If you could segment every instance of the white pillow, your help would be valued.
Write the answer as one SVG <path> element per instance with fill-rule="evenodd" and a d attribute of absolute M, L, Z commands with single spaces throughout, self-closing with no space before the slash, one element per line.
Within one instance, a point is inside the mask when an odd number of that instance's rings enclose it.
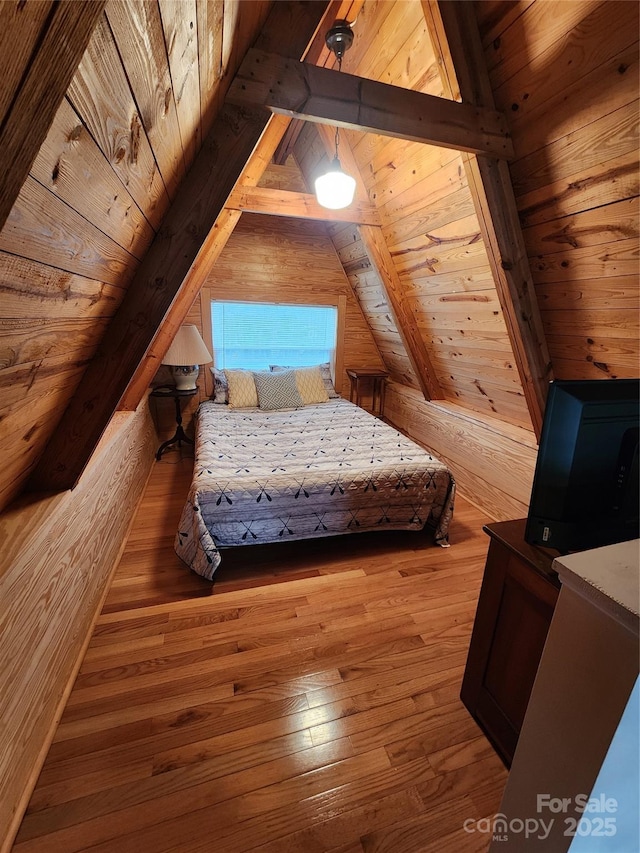
<path fill-rule="evenodd" d="M 224 371 L 213 368 L 210 368 L 213 377 L 214 385 L 212 401 L 217 404 L 228 404 L 229 400 L 228 396 L 229 390 L 227 379 Z"/>

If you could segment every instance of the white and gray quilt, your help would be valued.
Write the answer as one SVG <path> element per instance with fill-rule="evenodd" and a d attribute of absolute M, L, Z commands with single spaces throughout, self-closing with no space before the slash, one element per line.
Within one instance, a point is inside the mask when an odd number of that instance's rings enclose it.
<path fill-rule="evenodd" d="M 202 403 L 198 412 L 193 481 L 175 541 L 176 552 L 194 571 L 210 580 L 221 560 L 219 548 L 387 529 L 420 529 L 428 522 L 435 527 L 435 543 L 448 545 L 448 529 L 453 511 L 455 485 L 452 475 L 444 464 L 397 430 L 343 399 L 332 399 L 328 402 L 287 411 L 262 411 L 258 409 L 234 409 L 209 402 Z"/>

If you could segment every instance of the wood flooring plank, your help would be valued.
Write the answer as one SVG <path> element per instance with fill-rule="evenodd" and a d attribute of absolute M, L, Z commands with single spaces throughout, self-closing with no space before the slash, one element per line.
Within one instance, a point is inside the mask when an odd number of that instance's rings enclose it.
<path fill-rule="evenodd" d="M 365 853 L 415 853 L 423 853 L 425 843 L 438 840 L 442 835 L 457 830 L 472 811 L 472 804 L 468 799 L 460 798 L 441 807 L 433 808 L 407 820 L 396 822 L 392 825 L 383 829 L 368 833 L 361 841 Z"/>
<path fill-rule="evenodd" d="M 122 559 L 15 844 L 12 853 L 140 853 L 210 853 L 214 839 L 216 853 L 420 853 L 435 849 L 485 853 L 489 838 L 462 829 L 465 818 L 477 819 L 498 811 L 506 770 L 458 698 L 487 548 L 482 515 L 460 498 L 448 550 L 436 548 L 427 536 L 401 535 L 348 537 L 314 543 L 311 577 L 304 577 L 311 564 L 305 542 L 237 551 L 225 557 L 214 586 L 183 569 L 172 549 L 173 536 L 156 523 L 167 512 L 177 521 L 189 482 L 189 458 L 172 465 L 155 465 Z"/>
<path fill-rule="evenodd" d="M 415 789 L 409 789 L 375 800 L 369 804 L 336 815 L 322 822 L 313 824 L 287 836 L 255 848 L 255 853 L 299 853 L 303 850 L 308 851 L 338 851 L 342 848 L 331 846 L 347 836 L 357 837 L 400 820 L 416 815 L 421 811 L 421 803 Z M 355 844 L 355 851 L 362 851 L 362 846 L 359 840 Z"/>

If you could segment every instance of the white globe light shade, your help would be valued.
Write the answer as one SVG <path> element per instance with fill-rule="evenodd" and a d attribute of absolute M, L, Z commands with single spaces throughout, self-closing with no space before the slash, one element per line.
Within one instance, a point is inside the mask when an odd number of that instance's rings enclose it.
<path fill-rule="evenodd" d="M 327 208 L 336 210 L 346 207 L 352 203 L 355 194 L 356 182 L 354 178 L 344 173 L 341 169 L 339 161 L 335 158 L 329 171 L 315 180 L 315 192 L 319 204 Z"/>

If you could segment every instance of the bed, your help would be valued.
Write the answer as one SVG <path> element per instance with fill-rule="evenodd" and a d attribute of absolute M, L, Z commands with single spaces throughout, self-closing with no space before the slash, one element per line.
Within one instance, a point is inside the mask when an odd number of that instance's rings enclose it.
<path fill-rule="evenodd" d="M 206 400 L 198 409 L 193 480 L 175 539 L 175 551 L 192 570 L 211 581 L 221 560 L 221 548 L 380 530 L 419 530 L 429 523 L 436 543 L 446 548 L 456 489 L 452 475 L 444 464 L 394 428 L 342 398 L 286 411 L 264 411 L 258 408 L 235 409 Z"/>

